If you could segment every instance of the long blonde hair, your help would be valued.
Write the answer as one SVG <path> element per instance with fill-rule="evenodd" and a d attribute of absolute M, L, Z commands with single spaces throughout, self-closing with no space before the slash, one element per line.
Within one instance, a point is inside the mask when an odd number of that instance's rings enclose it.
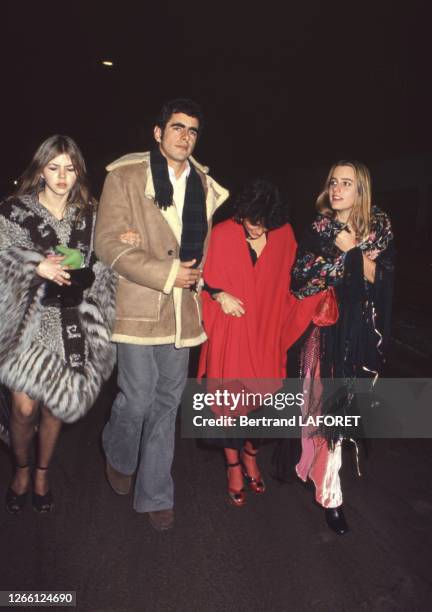
<path fill-rule="evenodd" d="M 53 159 L 58 155 L 65 154 L 69 156 L 75 171 L 77 179 L 68 196 L 67 206 L 73 206 L 79 209 L 81 214 L 87 206 L 95 206 L 96 202 L 91 196 L 88 181 L 85 162 L 81 152 L 78 146 L 73 139 L 65 135 L 54 135 L 43 141 L 36 151 L 29 165 L 20 177 L 18 186 L 13 196 L 18 196 L 36 192 L 37 193 L 43 189 L 43 181 L 40 179 L 43 168 Z"/>
<path fill-rule="evenodd" d="M 357 187 L 357 196 L 350 214 L 349 221 L 353 228 L 358 239 L 363 240 L 369 235 L 371 223 L 371 202 L 372 198 L 371 185 L 371 177 L 368 169 L 363 163 L 353 160 L 341 160 L 333 165 L 328 175 L 323 189 L 316 200 L 316 207 L 317 211 L 327 216 L 335 217 L 336 213 L 332 210 L 328 194 L 330 182 L 332 178 L 335 168 L 341 166 L 349 166 L 354 170 Z"/>

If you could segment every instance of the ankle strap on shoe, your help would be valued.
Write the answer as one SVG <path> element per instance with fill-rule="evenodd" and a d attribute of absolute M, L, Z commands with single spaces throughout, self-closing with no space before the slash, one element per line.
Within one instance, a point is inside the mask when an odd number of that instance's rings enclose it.
<path fill-rule="evenodd" d="M 234 467 L 241 466 L 241 462 L 239 461 L 235 463 L 226 463 L 226 467 L 229 468 Z"/>
<path fill-rule="evenodd" d="M 242 451 L 248 455 L 254 457 L 256 457 L 258 453 L 258 450 L 257 450 L 254 452 L 249 451 L 249 450 L 244 447 L 243 447 Z"/>

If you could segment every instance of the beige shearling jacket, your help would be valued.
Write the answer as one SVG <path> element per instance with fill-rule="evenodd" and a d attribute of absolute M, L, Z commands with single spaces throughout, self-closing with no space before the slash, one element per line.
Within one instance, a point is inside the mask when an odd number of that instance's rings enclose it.
<path fill-rule="evenodd" d="M 175 206 L 168 207 L 166 211 L 159 209 L 154 203 L 154 187 L 151 173 L 149 153 L 133 153 L 116 160 L 107 167 L 108 172 L 99 205 L 95 236 L 95 251 L 100 260 L 115 270 L 119 276 L 116 300 L 116 317 L 112 340 L 118 342 L 147 345 L 173 344 L 178 348 L 195 346 L 205 341 L 206 337 L 202 325 L 200 297 L 195 291 L 173 287 L 180 264 L 179 256 L 182 225 Z M 213 212 L 228 198 L 228 191 L 216 183 L 208 174 L 208 170 L 190 157 L 189 161 L 193 164 L 202 181 L 206 195 L 206 206 L 209 231 L 204 246 L 205 259 Z M 136 246 L 122 242 L 119 235 L 129 231 L 137 233 L 140 239 Z"/>

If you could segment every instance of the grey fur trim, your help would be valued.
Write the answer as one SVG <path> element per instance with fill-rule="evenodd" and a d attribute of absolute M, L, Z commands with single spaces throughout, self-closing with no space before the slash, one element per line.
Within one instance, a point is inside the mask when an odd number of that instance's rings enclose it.
<path fill-rule="evenodd" d="M 71 423 L 84 416 L 94 403 L 100 390 L 101 384 L 109 375 L 114 365 L 115 359 L 114 345 L 107 342 L 104 348 L 102 359 L 96 362 L 89 360 L 86 365 L 83 373 L 74 371 L 66 366 L 62 360 L 41 345 L 33 344 L 28 351 L 8 360 L 1 368 L 1 376 L 3 383 L 12 389 L 22 391 L 28 394 L 31 398 L 39 401 L 49 408 L 54 415 L 65 422 Z"/>
<path fill-rule="evenodd" d="M 0 251 L 0 270 L 6 271 L 1 276 L 0 309 L 0 365 L 8 355 L 13 344 L 17 343 L 17 338 L 20 337 L 20 347 L 23 351 L 30 344 L 30 340 L 38 325 L 38 310 L 35 305 L 37 295 L 41 296 L 43 292 L 42 286 L 37 289 L 33 300 L 29 303 L 29 288 L 31 283 L 35 278 L 37 264 L 45 258 L 38 252 L 18 247 L 12 247 L 8 249 Z"/>
<path fill-rule="evenodd" d="M 54 415 L 66 422 L 73 422 L 85 415 L 96 399 L 103 381 L 109 377 L 115 362 L 115 349 L 110 339 L 115 312 L 115 300 L 116 274 L 100 262 L 94 264 L 95 281 L 84 297 L 79 312 L 88 352 L 83 371 L 69 368 L 61 357 L 44 346 L 33 341 L 38 329 L 42 308 L 40 300 L 44 292 L 44 283 L 32 293 L 30 287 L 35 277 L 35 268 L 44 256 L 34 251 L 13 247 L 0 252 L 0 266 L 2 291 L 0 297 L 0 380 L 12 390 L 26 392 L 31 398 L 39 401 L 49 408 Z"/>

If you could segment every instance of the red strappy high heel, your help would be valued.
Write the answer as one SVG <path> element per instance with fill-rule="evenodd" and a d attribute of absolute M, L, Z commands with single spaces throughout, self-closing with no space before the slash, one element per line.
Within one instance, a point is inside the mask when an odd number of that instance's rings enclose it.
<path fill-rule="evenodd" d="M 228 484 L 228 489 L 227 494 L 228 492 L 229 503 L 237 507 L 240 507 L 244 505 L 246 501 L 245 491 L 244 487 L 239 490 L 231 489 Z M 226 465 L 227 469 L 243 465 L 239 461 L 235 463 L 227 463 Z"/>
<path fill-rule="evenodd" d="M 266 491 L 266 486 L 261 474 L 256 478 L 249 475 L 246 467 L 243 461 L 242 463 L 243 469 L 243 474 L 248 486 L 250 490 L 256 494 L 262 494 Z M 243 447 L 242 452 L 252 457 L 256 457 L 257 452 L 254 453 L 250 451 Z"/>

